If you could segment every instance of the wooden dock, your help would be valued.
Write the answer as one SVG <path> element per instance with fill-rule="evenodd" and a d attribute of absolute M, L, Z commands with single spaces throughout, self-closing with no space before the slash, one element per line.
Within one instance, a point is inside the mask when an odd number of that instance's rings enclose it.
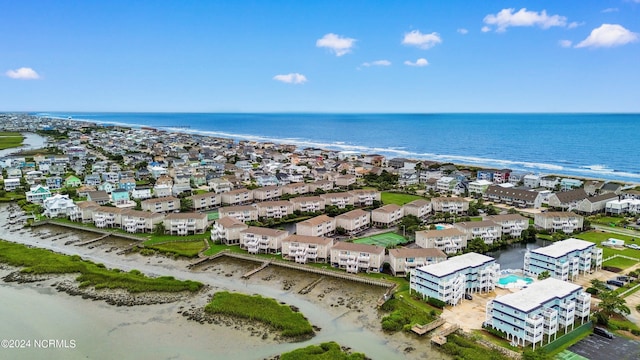
<path fill-rule="evenodd" d="M 308 293 L 317 285 L 323 280 L 324 280 L 324 277 L 320 277 L 304 287 L 297 293 L 302 294 L 304 294 L 303 295 Z"/>
<path fill-rule="evenodd" d="M 436 334 L 431 338 L 431 342 L 441 346 L 447 343 L 447 336 L 456 331 L 460 329 L 460 325 L 454 324 L 447 328 L 442 330 Z"/>
<path fill-rule="evenodd" d="M 269 266 L 270 262 L 271 261 L 265 261 L 261 266 L 250 271 L 246 273 L 242 276 L 243 279 L 247 279 L 251 277 L 251 276 Z"/>
<path fill-rule="evenodd" d="M 415 333 L 421 336 L 428 332 L 433 330 L 441 325 L 445 323 L 445 319 L 439 318 L 426 325 L 419 325 L 417 324 L 413 326 L 411 330 Z"/>

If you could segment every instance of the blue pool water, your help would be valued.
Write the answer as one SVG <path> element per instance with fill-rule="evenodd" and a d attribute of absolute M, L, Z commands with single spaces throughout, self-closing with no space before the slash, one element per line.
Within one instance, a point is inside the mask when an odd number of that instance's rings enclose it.
<path fill-rule="evenodd" d="M 441 225 L 436 225 L 436 230 L 441 230 L 445 229 L 445 226 Z"/>
<path fill-rule="evenodd" d="M 527 284 L 531 284 L 533 281 L 533 279 L 528 277 L 524 277 L 512 274 L 509 275 L 504 277 L 503 277 L 498 280 L 499 285 L 506 285 L 508 284 L 518 282 L 516 281 L 521 280 L 527 283 Z"/>

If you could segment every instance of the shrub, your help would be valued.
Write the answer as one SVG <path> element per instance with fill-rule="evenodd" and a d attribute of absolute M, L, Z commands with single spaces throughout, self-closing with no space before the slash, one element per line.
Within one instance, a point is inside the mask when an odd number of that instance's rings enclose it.
<path fill-rule="evenodd" d="M 446 303 L 445 302 L 435 298 L 429 297 L 427 300 L 428 303 L 433 306 L 441 309 L 445 307 L 446 305 Z"/>

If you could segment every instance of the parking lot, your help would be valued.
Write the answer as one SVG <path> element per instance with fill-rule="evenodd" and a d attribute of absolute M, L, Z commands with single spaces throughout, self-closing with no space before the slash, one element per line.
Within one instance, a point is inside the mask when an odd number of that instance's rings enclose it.
<path fill-rule="evenodd" d="M 609 339 L 598 335 L 592 334 L 568 349 L 571 352 L 579 355 L 591 360 L 635 360 L 640 359 L 640 341 L 632 340 L 614 335 L 614 339 Z"/>

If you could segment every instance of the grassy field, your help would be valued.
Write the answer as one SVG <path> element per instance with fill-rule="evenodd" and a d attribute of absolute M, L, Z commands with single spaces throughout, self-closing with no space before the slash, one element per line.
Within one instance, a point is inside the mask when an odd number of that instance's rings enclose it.
<path fill-rule="evenodd" d="M 590 231 L 579 234 L 573 236 L 577 238 L 592 242 L 599 246 L 602 241 L 606 241 L 610 238 L 614 238 L 618 239 L 623 240 L 627 243 L 636 243 L 640 244 L 640 239 L 636 239 L 634 242 L 630 240 L 634 237 L 625 235 L 615 234 L 597 231 Z M 628 248 L 618 249 L 614 249 L 607 247 L 603 247 L 603 258 L 605 259 L 616 254 L 623 255 L 636 258 L 640 258 L 640 250 L 637 250 Z"/>
<path fill-rule="evenodd" d="M 620 217 L 597 216 L 595 217 L 590 217 L 591 222 L 604 225 L 617 224 L 624 220 L 626 218 Z"/>
<path fill-rule="evenodd" d="M 80 282 L 80 287 L 93 286 L 97 289 L 104 288 L 117 288 L 124 289 L 132 293 L 152 291 L 168 292 L 191 291 L 198 291 L 204 284 L 192 281 L 180 281 L 170 277 L 148 278 L 135 269 L 126 274 L 118 269 L 107 269 L 102 265 L 83 260 L 78 256 L 70 256 L 58 254 L 51 251 L 37 248 L 32 248 L 22 245 L 0 240 L 0 262 L 6 263 L 13 266 L 23 267 L 22 272 L 38 274 L 60 274 L 77 273 L 81 274 L 76 280 Z"/>
<path fill-rule="evenodd" d="M 170 242 L 158 243 L 153 245 L 145 246 L 145 248 L 149 249 L 153 249 L 165 254 L 174 254 L 179 256 L 188 257 L 192 258 L 197 256 L 200 251 L 204 250 L 205 246 L 204 242 L 201 238 L 200 240 L 180 241 L 174 241 Z"/>
<path fill-rule="evenodd" d="M 311 345 L 304 348 L 293 350 L 293 351 L 281 354 L 280 360 L 308 360 L 306 359 L 315 360 L 362 360 L 367 359 L 366 355 L 361 353 L 349 353 L 342 350 L 339 344 L 332 342 L 329 342 L 318 345 Z"/>
<path fill-rule="evenodd" d="M 289 306 L 279 304 L 275 299 L 267 298 L 258 295 L 252 296 L 238 293 L 222 292 L 214 293 L 213 300 L 205 307 L 205 311 L 209 313 L 216 313 L 258 321 L 273 327 L 281 332 L 281 335 L 285 337 L 297 337 L 311 335 L 315 332 L 309 322 L 301 313 L 293 311 Z"/>
<path fill-rule="evenodd" d="M 603 261 L 603 266 L 616 267 L 616 268 L 625 269 L 637 264 L 637 262 L 636 261 L 624 258 L 617 257 L 604 262 Z"/>
<path fill-rule="evenodd" d="M 384 247 L 390 246 L 394 246 L 408 242 L 408 240 L 400 235 L 390 232 L 388 233 L 380 234 L 353 240 L 353 243 L 374 245 Z"/>
<path fill-rule="evenodd" d="M 23 143 L 24 137 L 20 133 L 14 132 L 0 132 L 0 150 L 11 148 L 20 147 Z"/>
<path fill-rule="evenodd" d="M 386 205 L 391 204 L 396 204 L 401 206 L 412 201 L 419 199 L 424 199 L 426 198 L 416 195 L 399 193 L 385 192 L 381 192 L 381 199 L 382 203 Z"/>

